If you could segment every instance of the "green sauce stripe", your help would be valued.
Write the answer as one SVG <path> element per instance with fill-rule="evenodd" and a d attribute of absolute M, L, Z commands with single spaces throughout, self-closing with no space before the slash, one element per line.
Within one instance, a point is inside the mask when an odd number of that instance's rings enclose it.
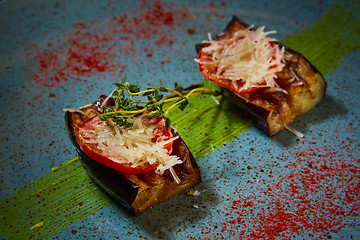
<path fill-rule="evenodd" d="M 207 154 L 212 152 L 225 143 L 234 140 L 239 134 L 248 130 L 253 125 L 250 121 L 240 113 L 227 101 L 221 97 L 213 98 L 209 96 L 191 97 L 191 106 L 183 111 L 177 109 L 171 112 L 171 118 L 173 122 L 177 127 L 180 135 L 186 143 L 197 161 L 202 158 Z"/>
<path fill-rule="evenodd" d="M 16 192 L 13 196 L 0 202 L 0 223 L 1 235 L 10 239 L 37 239 L 50 237 L 60 232 L 71 224 L 81 220 L 110 205 L 113 201 L 100 190 L 89 178 L 82 168 L 80 161 L 75 157 L 42 177 L 33 181 Z M 172 112 L 172 122 L 177 125 L 180 134 L 197 160 L 221 147 L 224 143 L 232 141 L 242 133 L 248 130 L 252 125 L 250 121 L 237 112 L 232 105 L 218 96 L 215 100 L 209 96 L 191 98 L 192 107 L 185 110 Z M 302 31 L 283 39 L 282 43 L 304 54 L 324 75 L 332 73 L 341 63 L 343 57 L 351 51 L 359 48 L 359 40 L 360 28 L 359 21 L 354 14 L 356 6 L 354 4 L 354 9 L 349 9 L 342 5 L 336 5 L 330 9 L 328 13 Z M 31 229 L 34 225 L 44 222 L 42 227 Z"/>
<path fill-rule="evenodd" d="M 33 181 L 16 192 L 16 194 L 1 202 L 0 215 L 0 221 L 1 233 L 10 239 L 40 239 L 52 236 L 71 224 L 77 222 L 109 205 L 111 201 L 89 178 L 82 168 L 81 163 L 77 157 L 75 157 L 44 176 Z M 44 222 L 44 226 L 39 228 L 31 229 L 31 227 L 40 222 Z"/>
<path fill-rule="evenodd" d="M 347 55 L 350 51 L 360 50 L 360 18 L 353 13 L 360 13 L 360 1 L 347 5 L 335 5 L 329 9 L 328 13 L 317 20 L 301 32 L 289 36 L 282 40 L 281 43 L 301 53 L 324 75 L 332 74 L 343 62 L 343 57 Z"/>

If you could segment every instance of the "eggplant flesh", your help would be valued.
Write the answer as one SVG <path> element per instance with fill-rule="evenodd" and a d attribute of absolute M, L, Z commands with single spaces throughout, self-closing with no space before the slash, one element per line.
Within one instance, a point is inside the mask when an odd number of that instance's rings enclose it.
<path fill-rule="evenodd" d="M 185 143 L 180 137 L 173 142 L 173 146 L 172 155 L 177 155 L 182 160 L 182 164 L 178 164 L 172 167 L 181 181 L 179 184 L 175 182 L 168 169 L 162 176 L 153 172 L 142 174 L 124 174 L 103 165 L 90 157 L 82 151 L 76 139 L 77 129 L 79 125 L 87 119 L 98 114 L 101 103 L 104 99 L 104 95 L 100 99 L 90 106 L 80 109 L 81 112 L 73 112 L 67 111 L 65 114 L 65 120 L 70 139 L 81 161 L 83 167 L 87 173 L 102 189 L 133 214 L 138 215 L 158 204 L 171 198 L 193 187 L 201 182 L 201 175 L 197 164 Z M 172 130 L 174 137 L 179 135 Z"/>
<path fill-rule="evenodd" d="M 224 95 L 233 100 L 235 104 L 247 114 L 253 121 L 256 126 L 270 136 L 274 135 L 277 132 L 284 129 L 300 115 L 315 107 L 323 98 L 325 94 L 327 84 L 321 73 L 303 56 L 298 52 L 287 47 L 279 43 L 275 43 L 280 45 L 280 47 L 284 47 L 284 59 L 285 66 L 277 75 L 276 81 L 280 88 L 286 91 L 271 91 L 267 88 L 260 89 L 256 91 L 248 93 L 237 93 L 224 88 Z M 245 22 L 234 16 L 227 26 L 223 33 L 216 36 L 216 40 L 229 37 L 237 31 L 247 28 L 248 26 Z M 196 44 L 197 53 L 201 53 L 203 47 L 208 46 L 205 44 Z M 199 63 L 199 68 L 200 72 L 206 71 Z"/>

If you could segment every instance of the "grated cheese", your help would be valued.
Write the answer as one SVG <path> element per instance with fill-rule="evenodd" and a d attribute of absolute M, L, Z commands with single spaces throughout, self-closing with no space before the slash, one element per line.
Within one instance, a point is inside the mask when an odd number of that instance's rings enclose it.
<path fill-rule="evenodd" d="M 86 144 L 96 144 L 102 155 L 106 156 L 113 161 L 120 163 L 131 164 L 135 167 L 145 163 L 158 164 L 158 166 L 155 172 L 158 174 L 163 174 L 165 170 L 170 169 L 174 177 L 176 182 L 181 181 L 173 174 L 172 169 L 174 165 L 183 163 L 177 155 L 169 155 L 169 153 L 165 146 L 178 138 L 178 136 L 168 139 L 167 136 L 162 135 L 159 129 L 165 125 L 165 120 L 163 119 L 155 124 L 146 118 L 136 119 L 132 128 L 128 129 L 119 128 L 118 126 L 112 127 L 108 126 L 105 122 L 101 121 L 96 123 L 88 122 L 93 125 L 86 129 L 83 128 L 79 129 L 79 133 Z M 157 142 L 153 142 L 154 137 L 158 137 Z"/>
<path fill-rule="evenodd" d="M 111 97 L 116 90 L 115 88 L 110 94 L 110 95 L 107 96 L 104 100 L 101 105 L 101 108 L 103 108 L 107 102 Z"/>
<path fill-rule="evenodd" d="M 285 124 L 285 129 L 286 129 L 293 134 L 300 138 L 304 138 L 305 137 L 304 134 L 303 134 L 300 132 L 286 125 Z"/>
<path fill-rule="evenodd" d="M 283 60 L 284 52 L 284 48 L 280 48 L 279 45 L 274 43 L 275 39 L 268 37 L 269 34 L 275 33 L 275 31 L 264 32 L 264 26 L 253 31 L 251 27 L 237 31 L 229 37 L 225 37 L 219 40 L 213 40 L 209 35 L 209 40 L 202 42 L 210 44 L 201 50 L 201 59 L 195 59 L 198 63 L 203 65 L 204 68 L 209 69 L 209 74 L 212 79 L 221 79 L 221 83 L 226 86 L 239 92 L 243 92 L 255 87 L 269 87 L 278 90 L 280 89 L 275 80 L 277 76 L 276 74 L 282 70 L 284 66 Z"/>
<path fill-rule="evenodd" d="M 206 189 L 202 190 L 201 191 L 199 190 L 190 190 L 188 193 L 188 195 L 196 196 L 200 196 L 202 192 L 204 192 L 208 190 Z"/>

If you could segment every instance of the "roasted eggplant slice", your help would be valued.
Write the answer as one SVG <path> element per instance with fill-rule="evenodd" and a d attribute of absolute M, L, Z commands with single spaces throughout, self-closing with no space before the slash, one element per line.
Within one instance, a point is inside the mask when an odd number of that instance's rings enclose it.
<path fill-rule="evenodd" d="M 234 80 L 234 75 L 242 71 L 247 72 L 246 64 L 235 65 L 237 57 L 230 57 L 231 61 L 226 59 L 219 59 L 230 52 L 235 55 L 243 55 L 238 57 L 243 59 L 248 57 L 249 61 L 256 61 L 257 56 L 263 57 L 263 52 L 258 51 L 255 57 L 248 53 L 246 47 L 241 50 L 230 49 L 239 44 L 251 44 L 240 42 L 244 37 L 238 32 L 248 30 L 252 33 L 259 30 L 250 27 L 236 16 L 234 16 L 227 26 L 224 32 L 216 36 L 215 39 L 196 45 L 196 49 L 198 53 L 197 59 L 199 70 L 206 79 L 210 80 L 224 88 L 225 95 L 232 99 L 254 122 L 254 124 L 270 136 L 285 128 L 297 117 L 315 107 L 324 97 L 327 84 L 320 72 L 308 61 L 299 53 L 269 38 L 266 48 L 274 48 L 277 52 L 273 54 L 272 59 L 281 54 L 281 60 L 277 64 L 269 65 L 269 71 L 276 67 L 280 67 L 278 72 L 274 72 L 273 83 L 260 80 L 259 78 L 254 87 L 239 80 Z M 212 50 L 222 44 L 222 52 L 217 52 Z M 230 66 L 238 69 L 231 69 L 227 76 L 226 69 Z M 233 40 L 236 36 L 238 40 Z M 254 64 L 248 67 L 254 67 Z M 243 67 L 241 71 L 238 68 Z M 233 77 L 232 81 L 228 80 Z"/>
<path fill-rule="evenodd" d="M 172 166 L 181 183 L 176 183 L 167 169 L 162 175 L 158 174 L 153 171 L 148 173 L 140 174 L 124 174 L 103 165 L 86 154 L 84 152 L 77 141 L 76 137 L 78 126 L 88 119 L 98 114 L 99 107 L 104 99 L 104 96 L 91 105 L 78 109 L 81 111 L 67 111 L 65 115 L 65 120 L 71 141 L 81 161 L 84 168 L 90 177 L 104 190 L 118 202 L 131 212 L 137 215 L 161 202 L 165 201 L 186 190 L 193 187 L 201 182 L 200 172 L 197 164 L 185 143 L 179 136 L 173 143 L 172 154 L 179 157 L 183 163 Z M 172 130 L 174 137 L 179 134 Z"/>

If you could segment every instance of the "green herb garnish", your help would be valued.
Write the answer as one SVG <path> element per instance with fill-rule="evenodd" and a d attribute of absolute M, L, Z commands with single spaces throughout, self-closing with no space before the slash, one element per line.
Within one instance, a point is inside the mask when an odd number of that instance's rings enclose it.
<path fill-rule="evenodd" d="M 179 107 L 183 111 L 190 103 L 189 97 L 204 94 L 215 95 L 219 95 L 218 91 L 207 88 L 201 85 L 199 85 L 185 89 L 181 84 L 175 83 L 174 89 L 165 87 L 151 88 L 141 91 L 137 85 L 126 82 L 124 77 L 121 83 L 115 83 L 116 88 L 111 95 L 115 102 L 115 106 L 107 106 L 103 108 L 103 112 L 99 116 L 99 120 L 106 121 L 109 126 L 118 126 L 122 128 L 132 128 L 134 122 L 138 119 L 144 117 L 155 117 L 157 116 L 165 118 L 165 123 L 167 130 L 172 122 L 168 116 L 169 111 L 175 107 Z M 146 98 L 142 100 L 135 100 L 136 97 Z"/>

